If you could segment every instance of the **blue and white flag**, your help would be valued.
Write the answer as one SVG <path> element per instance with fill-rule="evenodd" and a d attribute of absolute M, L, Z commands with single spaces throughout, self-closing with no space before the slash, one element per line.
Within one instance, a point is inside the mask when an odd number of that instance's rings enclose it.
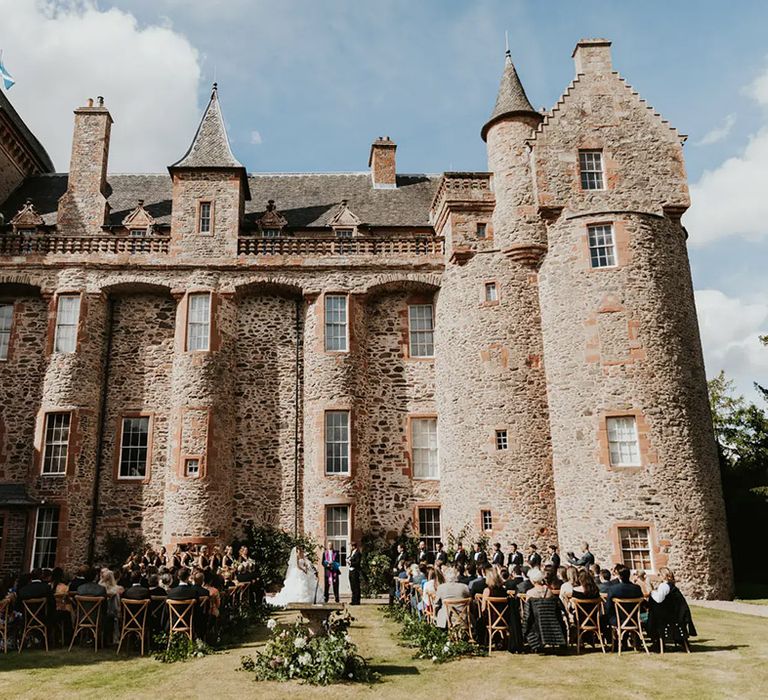
<path fill-rule="evenodd" d="M 5 89 L 8 90 L 15 84 L 15 81 L 11 75 L 5 67 L 2 61 L 2 53 L 0 50 L 0 78 L 2 78 L 3 84 Z"/>

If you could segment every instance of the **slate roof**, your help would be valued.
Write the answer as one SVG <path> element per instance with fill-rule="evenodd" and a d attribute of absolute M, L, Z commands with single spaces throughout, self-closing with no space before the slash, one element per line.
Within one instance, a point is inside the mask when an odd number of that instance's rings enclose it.
<path fill-rule="evenodd" d="M 29 146 L 35 155 L 38 161 L 38 166 L 42 172 L 53 172 L 55 169 L 51 160 L 48 154 L 38 140 L 26 125 L 7 98 L 2 90 L 0 90 L 0 111 L 6 114 L 9 120 L 17 130 L 22 138 Z"/>
<path fill-rule="evenodd" d="M 0 505 L 5 506 L 23 506 L 36 505 L 38 502 L 28 496 L 26 490 L 25 484 L 7 484 L 0 484 Z"/>
<path fill-rule="evenodd" d="M 204 112 L 200 123 L 190 146 L 184 156 L 170 167 L 175 168 L 245 168 L 236 158 L 232 152 L 226 131 L 218 97 L 217 85 L 214 83 L 210 100 Z"/>
<path fill-rule="evenodd" d="M 363 225 L 399 227 L 429 227 L 429 212 L 441 175 L 398 175 L 396 189 L 373 189 L 369 172 L 357 173 L 340 173 L 250 174 L 247 179 L 252 196 L 251 201 L 246 201 L 246 223 L 254 223 L 265 213 L 268 199 L 274 199 L 277 210 L 285 217 L 290 228 L 326 227 L 344 199 Z M 144 208 L 160 224 L 170 224 L 172 188 L 171 178 L 166 174 L 108 174 L 108 198 L 111 209 L 109 223 L 117 226 L 135 208 L 139 199 L 144 199 Z M 58 200 L 66 191 L 68 174 L 50 174 L 29 177 L 0 207 L 8 222 L 30 198 L 46 225 L 55 225 Z"/>
<path fill-rule="evenodd" d="M 511 114 L 532 113 L 538 117 L 542 117 L 532 106 L 528 99 L 511 58 L 511 52 L 507 51 L 505 57 L 505 64 L 495 105 L 490 117 L 481 130 L 481 136 L 485 142 L 487 131 L 491 125 L 503 117 Z"/>

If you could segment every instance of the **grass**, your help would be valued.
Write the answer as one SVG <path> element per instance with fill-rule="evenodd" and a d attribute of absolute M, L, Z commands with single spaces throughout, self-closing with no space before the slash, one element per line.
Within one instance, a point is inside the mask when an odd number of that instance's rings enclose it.
<path fill-rule="evenodd" d="M 123 655 L 118 659 L 112 649 L 96 654 L 87 650 L 12 653 L 0 657 L 0 698 L 37 698 L 64 697 L 90 698 L 185 697 L 193 698 L 260 697 L 272 699 L 304 697 L 365 698 L 482 696 L 486 698 L 523 698 L 580 697 L 642 698 L 663 696 L 675 698 L 763 698 L 768 696 L 768 621 L 761 618 L 693 607 L 694 619 L 699 631 L 690 656 L 676 651 L 661 656 L 632 653 L 603 656 L 599 651 L 567 656 L 510 655 L 499 651 L 489 658 L 465 659 L 440 666 L 411 658 L 412 651 L 397 645 L 393 637 L 398 625 L 383 618 L 375 606 L 366 605 L 352 610 L 357 619 L 351 632 L 360 649 L 383 677 L 371 688 L 349 685 L 315 688 L 296 684 L 258 683 L 248 674 L 237 671 L 241 654 L 252 653 L 264 642 L 264 630 L 238 649 L 183 663 L 164 665 L 152 659 Z"/>

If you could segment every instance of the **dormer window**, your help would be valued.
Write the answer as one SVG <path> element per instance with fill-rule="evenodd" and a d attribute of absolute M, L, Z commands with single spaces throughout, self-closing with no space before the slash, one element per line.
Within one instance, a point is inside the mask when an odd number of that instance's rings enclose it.
<path fill-rule="evenodd" d="M 353 228 L 337 228 L 335 230 L 336 238 L 343 239 L 351 239 L 353 236 Z"/>
<path fill-rule="evenodd" d="M 352 239 L 357 233 L 361 221 L 351 210 L 348 205 L 348 201 L 344 198 L 340 203 L 339 207 L 328 223 L 337 239 Z"/>
<path fill-rule="evenodd" d="M 44 225 L 44 221 L 35 209 L 31 199 L 27 199 L 25 203 L 16 215 L 11 219 L 10 223 L 14 232 L 15 233 L 27 236 L 35 235 L 39 227 Z"/>
<path fill-rule="evenodd" d="M 270 238 L 272 239 L 280 237 L 281 233 L 280 229 L 274 228 L 266 228 L 262 230 L 262 236 L 265 238 Z"/>
<path fill-rule="evenodd" d="M 288 222 L 276 209 L 275 201 L 271 199 L 267 202 L 266 212 L 257 221 L 261 237 L 265 239 L 276 239 L 282 237 L 284 228 Z"/>
<path fill-rule="evenodd" d="M 129 230 L 129 237 L 145 237 L 147 234 L 147 228 L 135 228 Z"/>
<path fill-rule="evenodd" d="M 29 236 L 35 235 L 37 232 L 37 230 L 33 228 L 24 228 L 22 229 L 18 229 L 17 233 L 22 235 Z"/>

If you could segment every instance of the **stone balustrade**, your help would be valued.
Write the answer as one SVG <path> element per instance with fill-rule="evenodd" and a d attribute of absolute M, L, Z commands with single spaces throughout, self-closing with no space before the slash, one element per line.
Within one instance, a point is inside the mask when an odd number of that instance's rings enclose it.
<path fill-rule="evenodd" d="M 365 237 L 343 239 L 311 238 L 240 238 L 238 242 L 238 251 L 240 255 L 255 256 L 386 256 L 443 256 L 443 239 L 439 237 L 428 237 L 379 238 Z"/>
<path fill-rule="evenodd" d="M 137 237 L 97 236 L 66 236 L 51 234 L 28 235 L 24 234 L 0 234 L 0 255 L 15 256 L 40 255 L 121 254 L 168 254 L 170 237 Z"/>

